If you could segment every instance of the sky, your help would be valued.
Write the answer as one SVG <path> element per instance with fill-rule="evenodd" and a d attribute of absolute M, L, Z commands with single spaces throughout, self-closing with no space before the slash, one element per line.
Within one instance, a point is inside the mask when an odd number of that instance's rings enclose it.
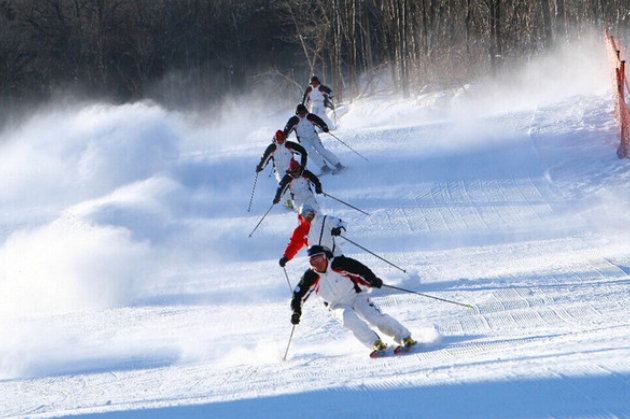
<path fill-rule="evenodd" d="M 349 169 L 340 174 L 321 176 L 324 192 L 370 214 L 366 215 L 332 198 L 317 196 L 322 211 L 344 219 L 349 241 L 340 241 L 344 254 L 365 263 L 387 284 L 421 294 L 386 288 L 371 291 L 373 301 L 411 330 L 420 345 L 407 355 L 370 359 L 366 349 L 329 316 L 321 301 L 314 297 L 305 304 L 301 325 L 291 328 L 289 304 L 291 291 L 308 265 L 304 249 L 283 270 L 277 264 L 297 220 L 295 213 L 281 205 L 271 206 L 276 186 L 269 167 L 256 178 L 254 169 L 275 131 L 283 127 L 296 105 L 266 103 L 256 98 L 234 98 L 220 115 L 180 113 L 147 101 L 123 105 L 66 102 L 37 110 L 25 123 L 0 133 L 0 418 L 271 418 L 630 418 L 629 304 L 629 161 L 616 158 L 617 137 L 604 44 L 600 39 L 585 39 L 528 63 L 509 76 L 454 86 L 435 85 L 410 98 L 402 98 L 384 81 L 364 96 L 338 104 L 334 134 L 319 136 Z"/>

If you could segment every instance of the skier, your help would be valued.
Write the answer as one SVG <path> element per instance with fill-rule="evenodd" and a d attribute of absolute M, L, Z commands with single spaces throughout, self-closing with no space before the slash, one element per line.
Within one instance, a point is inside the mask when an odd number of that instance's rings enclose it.
<path fill-rule="evenodd" d="M 332 107 L 330 100 L 334 97 L 331 88 L 320 83 L 318 77 L 313 76 L 308 87 L 305 90 L 301 103 L 305 105 L 309 102 L 311 103 L 311 113 L 312 113 L 318 116 L 327 124 L 330 129 L 334 129 L 334 127 L 326 113 L 326 107 Z"/>
<path fill-rule="evenodd" d="M 278 183 L 281 181 L 290 162 L 293 158 L 294 154 L 300 154 L 301 160 L 300 164 L 305 169 L 307 162 L 307 152 L 300 144 L 286 140 L 285 132 L 281 130 L 277 130 L 270 145 L 265 150 L 258 165 L 256 167 L 256 172 L 259 172 L 263 170 L 270 160 L 273 160 L 274 174 Z"/>
<path fill-rule="evenodd" d="M 324 246 L 331 250 L 336 257 L 344 257 L 341 248 L 335 244 L 335 237 L 340 235 L 346 228 L 346 224 L 340 219 L 333 216 L 320 214 L 317 210 L 307 203 L 300 207 L 299 215 L 300 223 L 293 231 L 283 254 L 279 261 L 280 267 L 285 267 L 286 263 L 294 257 L 303 246 L 310 246 L 317 245 Z"/>
<path fill-rule="evenodd" d="M 350 330 L 359 341 L 372 350 L 370 357 L 374 358 L 384 355 L 387 345 L 371 327 L 375 327 L 382 333 L 392 338 L 399 345 L 393 350 L 396 354 L 407 351 L 416 343 L 413 339 L 409 330 L 392 317 L 382 312 L 368 296 L 367 291 L 369 287 L 381 288 L 384 282 L 379 278 L 366 266 L 354 259 L 346 257 L 336 257 L 323 246 L 315 245 L 308 248 L 309 263 L 311 268 L 306 270 L 294 291 L 290 305 L 292 311 L 291 322 L 294 326 L 300 323 L 302 304 L 313 291 L 323 299 L 333 318 L 337 320 L 344 328 Z"/>
<path fill-rule="evenodd" d="M 308 112 L 306 108 L 303 104 L 298 104 L 296 110 L 296 114 L 289 119 L 284 129 L 284 133 L 287 138 L 293 130 L 295 131 L 298 141 L 308 149 L 309 156 L 312 162 L 321 168 L 321 175 L 332 171 L 333 174 L 337 173 L 344 168 L 339 159 L 330 151 L 325 148 L 322 144 L 315 129 L 315 125 L 321 127 L 324 132 L 328 132 L 329 130 L 325 122 L 318 116 Z M 330 168 L 327 163 L 330 163 L 335 169 Z"/>
<path fill-rule="evenodd" d="M 311 184 L 315 187 L 315 193 L 320 194 L 323 192 L 321 183 L 317 176 L 308 170 L 304 169 L 296 160 L 291 159 L 285 175 L 280 182 L 273 201 L 274 205 L 280 202 L 282 196 L 289 190 L 293 208 L 297 209 L 307 204 L 319 212 L 319 207 L 312 189 Z"/>

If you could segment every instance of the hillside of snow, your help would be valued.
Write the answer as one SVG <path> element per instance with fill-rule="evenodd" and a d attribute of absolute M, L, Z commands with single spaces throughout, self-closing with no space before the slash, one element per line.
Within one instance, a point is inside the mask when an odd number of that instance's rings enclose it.
<path fill-rule="evenodd" d="M 372 291 L 373 301 L 410 329 L 423 346 L 404 356 L 370 359 L 365 348 L 329 316 L 320 299 L 310 297 L 290 342 L 290 291 L 308 265 L 303 249 L 282 271 L 277 262 L 297 221 L 295 213 L 277 204 L 255 229 L 272 202 L 276 185 L 268 167 L 256 180 L 254 168 L 276 129 L 283 128 L 294 107 L 272 109 L 255 99 L 229 106 L 224 115 L 209 118 L 177 113 L 146 102 L 117 106 L 85 103 L 38 110 L 24 125 L 0 133 L 0 418 L 340 418 L 630 418 L 630 293 L 630 163 L 616 158 L 617 134 L 603 42 L 585 42 L 527 65 L 507 83 L 490 81 L 451 88 L 436 88 L 407 100 L 385 89 L 339 106 L 338 129 L 320 138 L 349 168 L 340 174 L 321 176 L 325 192 L 369 213 L 365 215 L 331 198 L 318 196 L 321 208 L 348 223 L 347 237 L 369 251 L 342 241 L 344 253 L 370 266 L 387 284 L 426 294 L 418 295 L 387 288 Z"/>

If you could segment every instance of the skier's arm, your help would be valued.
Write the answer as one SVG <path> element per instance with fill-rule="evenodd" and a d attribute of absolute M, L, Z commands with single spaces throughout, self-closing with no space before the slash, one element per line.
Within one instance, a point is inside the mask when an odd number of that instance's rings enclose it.
<path fill-rule="evenodd" d="M 378 288 L 382 287 L 383 281 L 379 278 L 365 265 L 355 259 L 347 257 L 340 257 L 333 259 L 331 267 L 332 269 L 345 271 L 355 275 L 370 286 Z"/>
<path fill-rule="evenodd" d="M 323 193 L 322 192 L 322 186 L 320 181 L 318 177 L 310 171 L 308 170 L 304 170 L 302 175 L 306 176 L 309 181 L 315 186 L 315 190 L 317 194 Z"/>
<path fill-rule="evenodd" d="M 291 178 L 289 175 L 285 175 L 281 180 L 277 189 L 273 202 L 275 204 L 277 204 L 286 191 L 291 180 Z"/>
<path fill-rule="evenodd" d="M 332 236 L 338 236 L 344 232 L 346 231 L 346 223 L 342 220 L 338 218 L 331 216 L 327 216 L 328 220 L 333 226 L 330 231 Z"/>
<path fill-rule="evenodd" d="M 258 165 L 257 164 L 256 171 L 258 172 L 262 171 L 268 163 L 272 155 L 276 148 L 276 147 L 275 143 L 271 143 L 265 150 Z"/>
<path fill-rule="evenodd" d="M 290 302 L 291 309 L 294 313 L 296 312 L 301 313 L 301 310 L 303 303 L 308 297 L 312 288 L 315 284 L 318 278 L 318 274 L 311 269 L 307 269 L 303 275 L 299 283 L 296 287 L 293 292 L 291 303 Z"/>
<path fill-rule="evenodd" d="M 298 123 L 299 119 L 297 116 L 293 116 L 291 117 L 290 117 L 287 123 L 284 128 L 283 132 L 284 132 L 286 138 L 288 139 L 289 136 L 291 132 L 295 129 L 295 125 Z M 297 137 L 297 133 L 296 131 L 296 136 L 299 141 L 299 137 Z"/>
<path fill-rule="evenodd" d="M 313 123 L 321 128 L 324 132 L 328 132 L 329 129 L 326 123 L 318 116 L 314 114 L 310 113 L 309 113 L 307 118 Z"/>
<path fill-rule="evenodd" d="M 304 224 L 299 224 L 294 230 L 290 237 L 284 252 L 282 256 L 287 258 L 287 260 L 291 260 L 306 243 L 306 238 L 305 240 L 306 233 L 305 229 Z"/>
<path fill-rule="evenodd" d="M 306 168 L 307 160 L 307 156 L 308 154 L 306 150 L 300 144 L 290 141 L 286 141 L 285 146 L 292 151 L 298 152 L 299 153 L 301 158 L 300 161 L 301 166 L 303 169 Z"/>
<path fill-rule="evenodd" d="M 305 105 L 310 94 L 312 90 L 312 88 L 313 87 L 309 86 L 306 88 L 301 101 L 301 104 Z"/>

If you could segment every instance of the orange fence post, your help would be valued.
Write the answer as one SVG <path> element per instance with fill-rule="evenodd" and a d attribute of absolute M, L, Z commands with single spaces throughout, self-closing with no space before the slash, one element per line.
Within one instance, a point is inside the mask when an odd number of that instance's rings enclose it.
<path fill-rule="evenodd" d="M 625 101 L 625 96 L 624 87 L 627 83 L 625 72 L 625 60 L 621 60 L 622 52 L 622 48 L 618 41 L 611 36 L 607 28 L 604 29 L 604 36 L 609 60 L 609 64 L 615 104 L 615 114 L 619 127 L 619 137 L 620 143 L 617 152 L 617 157 L 622 158 L 629 157 L 630 145 L 630 110 Z"/>

